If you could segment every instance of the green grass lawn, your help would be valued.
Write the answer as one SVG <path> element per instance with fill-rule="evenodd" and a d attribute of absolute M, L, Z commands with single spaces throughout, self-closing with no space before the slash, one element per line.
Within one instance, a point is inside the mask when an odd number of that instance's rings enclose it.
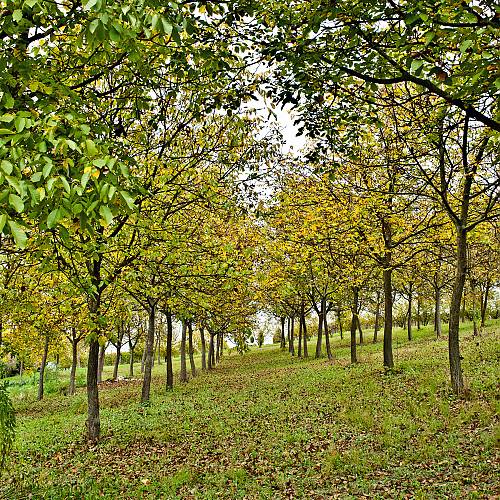
<path fill-rule="evenodd" d="M 463 368 L 472 393 L 467 401 L 453 397 L 448 379 L 446 339 L 435 341 L 430 327 L 415 332 L 415 341 L 408 343 L 402 330 L 395 331 L 395 372 L 383 374 L 381 342 L 360 347 L 359 364 L 350 367 L 348 340 L 334 340 L 334 361 L 292 358 L 275 346 L 254 349 L 244 355 L 227 355 L 213 373 L 202 374 L 168 394 L 164 392 L 164 365 L 156 366 L 151 405 L 139 405 L 140 381 L 125 383 L 101 390 L 103 439 L 98 446 L 88 446 L 83 439 L 86 405 L 84 388 L 74 398 L 53 394 L 38 403 L 28 391 L 13 394 L 18 414 L 18 436 L 15 455 L 0 481 L 0 497 L 8 499 L 25 498 L 228 498 L 459 498 L 495 498 L 499 493 L 498 425 L 500 364 L 500 324 L 491 324 L 479 338 L 473 340 L 468 324 L 462 334 Z"/>

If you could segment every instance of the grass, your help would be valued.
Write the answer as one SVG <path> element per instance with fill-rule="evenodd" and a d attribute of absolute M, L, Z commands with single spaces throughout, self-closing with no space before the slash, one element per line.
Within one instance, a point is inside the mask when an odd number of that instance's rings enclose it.
<path fill-rule="evenodd" d="M 434 339 L 430 327 L 415 333 L 415 340 L 408 344 L 403 331 L 396 331 L 395 352 L 396 370 L 386 375 L 382 369 L 381 343 L 364 345 L 360 350 L 360 363 L 350 367 L 347 341 L 334 340 L 335 361 L 292 358 L 273 345 L 244 354 L 227 356 L 213 373 L 202 374 L 166 395 L 163 388 L 164 366 L 156 367 L 152 400 L 148 406 L 139 405 L 140 381 L 101 390 L 103 438 L 98 446 L 88 446 L 82 437 L 86 410 L 84 389 L 71 399 L 54 393 L 38 404 L 27 396 L 14 398 L 18 413 L 18 438 L 14 459 L 0 482 L 0 498 L 110 498 L 358 498 L 488 498 L 500 494 L 498 441 L 500 333 L 498 322 L 489 326 L 479 339 L 472 338 L 469 324 L 462 333 L 463 366 L 472 393 L 467 401 L 456 399 L 451 392 L 447 369 L 447 341 Z"/>

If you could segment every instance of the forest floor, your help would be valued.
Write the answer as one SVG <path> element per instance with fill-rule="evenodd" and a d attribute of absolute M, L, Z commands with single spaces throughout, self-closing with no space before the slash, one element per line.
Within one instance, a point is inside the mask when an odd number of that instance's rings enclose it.
<path fill-rule="evenodd" d="M 243 355 L 227 355 L 212 373 L 203 373 L 168 394 L 164 393 L 164 365 L 156 367 L 151 403 L 147 407 L 139 405 L 140 381 L 104 388 L 101 392 L 103 438 L 97 446 L 86 445 L 83 434 L 87 398 L 82 387 L 73 398 L 53 393 L 40 403 L 23 394 L 13 395 L 18 415 L 18 437 L 15 454 L 0 482 L 0 499 L 31 498 L 63 499 L 72 498 L 230 498 L 498 498 L 500 470 L 499 435 L 500 323 L 491 324 L 479 338 L 472 338 L 469 325 L 462 333 L 463 368 L 471 392 L 467 401 L 454 398 L 448 380 L 446 339 L 434 340 L 431 326 L 415 332 L 415 339 L 408 343 L 402 330 L 395 332 L 395 371 L 385 374 L 382 368 L 382 343 L 366 344 L 359 348 L 360 364 L 350 366 L 348 339 L 333 341 L 335 360 L 292 358 L 275 346 L 254 349 Z"/>

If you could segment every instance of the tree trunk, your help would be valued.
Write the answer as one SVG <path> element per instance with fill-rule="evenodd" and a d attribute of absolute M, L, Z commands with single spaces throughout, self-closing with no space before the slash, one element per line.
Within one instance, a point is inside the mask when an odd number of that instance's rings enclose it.
<path fill-rule="evenodd" d="M 173 389 L 174 382 L 173 369 L 172 351 L 173 335 L 173 320 L 171 311 L 167 310 L 165 313 L 167 322 L 167 331 L 166 354 L 166 390 L 168 391 Z"/>
<path fill-rule="evenodd" d="M 141 374 L 145 373 L 144 372 L 145 365 L 146 351 L 145 346 L 144 346 L 141 358 Z"/>
<path fill-rule="evenodd" d="M 161 365 L 161 332 L 164 330 L 160 329 L 159 330 L 157 334 L 157 360 L 158 366 Z"/>
<path fill-rule="evenodd" d="M 87 368 L 87 391 L 88 407 L 87 430 L 87 434 L 89 442 L 95 442 L 99 439 L 100 433 L 100 411 L 99 404 L 98 381 L 99 357 L 100 345 L 97 339 L 90 340 Z"/>
<path fill-rule="evenodd" d="M 215 333 L 209 331 L 210 337 L 209 345 L 208 360 L 208 369 L 211 370 L 214 368 L 215 362 L 214 350 L 215 346 L 214 347 L 215 342 L 214 341 Z"/>
<path fill-rule="evenodd" d="M 69 386 L 68 395 L 74 395 L 76 391 L 76 370 L 77 366 L 78 346 L 78 341 L 77 341 L 75 329 L 73 327 L 72 332 L 72 337 L 71 341 L 72 351 L 72 361 L 70 373 L 70 379 Z"/>
<path fill-rule="evenodd" d="M 204 328 L 202 327 L 200 328 L 201 346 L 201 353 L 202 371 L 206 371 L 207 369 L 206 356 L 206 344 Z"/>
<path fill-rule="evenodd" d="M 116 357 L 114 365 L 113 376 L 113 380 L 117 381 L 121 354 L 121 341 L 119 340 L 116 347 Z"/>
<path fill-rule="evenodd" d="M 380 309 L 381 303 L 380 299 L 381 293 L 380 291 L 377 291 L 376 301 L 377 303 L 376 305 L 375 322 L 374 328 L 373 343 L 376 343 L 378 339 L 378 334 L 380 319 Z"/>
<path fill-rule="evenodd" d="M 132 378 L 134 377 L 134 347 L 130 346 L 129 347 L 130 358 L 129 371 L 129 377 Z"/>
<path fill-rule="evenodd" d="M 339 307 L 336 311 L 338 323 L 339 325 L 340 337 L 342 341 L 343 339 L 343 331 L 341 314 L 341 310 Z"/>
<path fill-rule="evenodd" d="M 420 293 L 418 293 L 417 298 L 417 330 L 420 330 L 421 328 L 421 300 Z"/>
<path fill-rule="evenodd" d="M 302 356 L 302 322 L 301 315 L 299 315 L 299 323 L 298 342 L 298 357 L 301 358 Z"/>
<path fill-rule="evenodd" d="M 301 315 L 302 324 L 303 344 L 304 358 L 308 358 L 308 348 L 306 320 L 305 315 L 305 311 L 303 311 Z"/>
<path fill-rule="evenodd" d="M 141 403 L 149 402 L 151 384 L 154 353 L 155 331 L 155 322 L 156 302 L 148 299 L 148 304 L 149 308 L 148 313 L 149 316 L 148 321 L 148 331 L 146 339 L 145 351 L 146 351 L 144 367 L 144 372 L 141 397 Z"/>
<path fill-rule="evenodd" d="M 409 285 L 408 299 L 408 303 L 407 324 L 407 332 L 408 340 L 412 342 L 412 302 L 413 286 L 411 282 Z"/>
<path fill-rule="evenodd" d="M 461 321 L 463 324 L 466 320 L 466 295 L 467 294 L 463 293 L 462 304 L 461 317 Z"/>
<path fill-rule="evenodd" d="M 441 309 L 441 289 L 442 288 L 438 287 L 435 290 L 435 326 L 434 330 L 435 330 L 436 337 L 438 340 L 441 336 L 442 332 Z"/>
<path fill-rule="evenodd" d="M 280 317 L 281 325 L 281 336 L 280 347 L 281 349 L 285 349 L 286 342 L 285 335 L 285 317 Z"/>
<path fill-rule="evenodd" d="M 186 340 L 187 322 L 183 319 L 182 324 L 181 340 L 180 351 L 180 382 L 187 382 L 188 378 L 187 376 L 186 355 Z"/>
<path fill-rule="evenodd" d="M 394 366 L 392 346 L 392 307 L 393 303 L 392 290 L 392 269 L 388 267 L 383 271 L 384 287 L 384 343 L 383 347 L 384 355 L 384 366 L 391 370 Z M 386 265 L 390 266 L 390 256 L 387 260 Z"/>
<path fill-rule="evenodd" d="M 290 326 L 290 341 L 289 350 L 291 355 L 294 356 L 295 356 L 294 337 L 294 316 L 291 317 Z"/>
<path fill-rule="evenodd" d="M 87 417 L 87 439 L 91 442 L 98 442 L 100 435 L 100 412 L 98 383 L 99 361 L 100 344 L 99 343 L 100 329 L 98 320 L 100 313 L 100 304 L 101 296 L 99 294 L 89 300 L 89 313 L 94 325 L 90 338 L 87 367 L 87 400 L 88 404 Z M 94 281 L 99 282 L 99 275 L 98 263 L 94 263 Z"/>
<path fill-rule="evenodd" d="M 484 328 L 485 324 L 486 316 L 488 301 L 488 297 L 491 286 L 491 284 L 489 280 L 488 280 L 485 286 L 484 295 L 482 292 L 481 295 L 481 323 L 480 325 L 481 329 Z"/>
<path fill-rule="evenodd" d="M 467 235 L 466 231 L 457 226 L 457 244 L 456 275 L 450 305 L 449 332 L 449 353 L 450 373 L 451 381 L 454 393 L 460 396 L 464 391 L 464 384 L 461 366 L 461 360 L 459 344 L 459 330 L 460 308 L 466 276 L 467 262 Z"/>
<path fill-rule="evenodd" d="M 358 310 L 357 321 L 357 327 L 359 334 L 359 340 L 361 346 L 364 342 L 363 332 L 362 329 L 360 321 L 360 317 L 359 312 Z"/>
<path fill-rule="evenodd" d="M 192 324 L 191 320 L 188 324 L 188 342 L 189 356 L 191 373 L 192 377 L 196 377 L 196 370 L 194 358 L 193 336 L 193 331 Z"/>
<path fill-rule="evenodd" d="M 105 349 L 106 349 L 105 345 L 100 344 L 99 348 L 98 363 L 98 373 L 97 377 L 98 383 L 102 383 L 102 378 L 104 366 L 105 358 Z"/>
<path fill-rule="evenodd" d="M 351 360 L 351 364 L 357 363 L 356 340 L 357 321 L 358 315 L 358 304 L 359 288 L 355 286 L 352 291 L 353 291 L 353 299 L 351 311 L 352 311 L 352 316 L 350 330 L 350 342 Z"/>
<path fill-rule="evenodd" d="M 320 308 L 318 312 L 317 310 L 318 318 L 318 332 L 317 337 L 316 350 L 315 357 L 318 358 L 322 356 L 322 333 L 324 321 L 323 318 L 323 314 L 324 312 L 322 306 L 322 301 L 320 307 Z"/>
<path fill-rule="evenodd" d="M 329 360 L 332 360 L 333 358 L 331 350 L 330 341 L 330 337 L 328 327 L 327 312 L 327 308 L 326 299 L 324 299 L 323 311 L 324 311 L 323 317 L 324 323 L 324 328 L 325 340 L 327 356 Z"/>
<path fill-rule="evenodd" d="M 38 395 L 37 397 L 38 401 L 42 401 L 44 394 L 44 380 L 45 370 L 47 359 L 49 348 L 49 337 L 47 334 L 45 337 L 44 348 L 42 356 L 42 360 L 41 362 L 39 376 Z"/>

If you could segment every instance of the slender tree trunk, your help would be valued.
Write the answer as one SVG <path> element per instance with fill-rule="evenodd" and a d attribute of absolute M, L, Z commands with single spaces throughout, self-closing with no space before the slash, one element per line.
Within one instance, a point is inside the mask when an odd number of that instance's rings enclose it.
<path fill-rule="evenodd" d="M 298 342 L 298 357 L 301 358 L 302 356 L 302 319 L 300 314 L 299 316 L 299 323 Z"/>
<path fill-rule="evenodd" d="M 134 377 L 134 347 L 130 346 L 129 347 L 130 358 L 129 369 L 129 377 L 132 378 Z"/>
<path fill-rule="evenodd" d="M 289 317 L 287 317 L 287 334 L 286 341 L 288 346 L 289 354 L 291 351 L 290 335 L 291 325 L 291 318 Z"/>
<path fill-rule="evenodd" d="M 289 345 L 290 354 L 293 356 L 295 356 L 294 337 L 294 327 L 295 325 L 294 316 L 291 317 L 290 326 L 290 347 Z"/>
<path fill-rule="evenodd" d="M 306 323 L 305 310 L 301 315 L 302 324 L 303 344 L 304 358 L 308 358 L 308 349 L 307 328 Z"/>
<path fill-rule="evenodd" d="M 221 344 L 221 339 L 222 335 L 221 332 L 218 332 L 216 338 L 216 348 L 215 359 L 215 363 L 219 363 L 220 362 Z"/>
<path fill-rule="evenodd" d="M 144 374 L 145 365 L 146 355 L 146 349 L 144 345 L 142 356 L 141 359 L 141 373 Z"/>
<path fill-rule="evenodd" d="M 323 308 L 324 314 L 323 313 L 325 339 L 326 349 L 328 359 L 332 361 L 333 357 L 331 350 L 330 342 L 330 338 L 328 326 L 327 313 L 327 308 L 326 299 L 324 299 L 324 304 Z"/>
<path fill-rule="evenodd" d="M 351 360 L 351 364 L 357 363 L 356 340 L 357 321 L 358 315 L 358 307 L 359 287 L 354 286 L 352 291 L 353 293 L 353 299 L 351 311 L 352 311 L 352 316 L 350 330 L 350 342 Z"/>
<path fill-rule="evenodd" d="M 317 311 L 318 315 L 318 330 L 316 348 L 315 357 L 318 358 L 322 356 L 322 334 L 323 326 L 324 322 L 323 317 L 324 312 L 322 306 L 322 301 L 321 304 L 320 309 L 321 310 Z"/>
<path fill-rule="evenodd" d="M 285 349 L 285 317 L 280 317 L 281 327 L 281 336 L 280 347 L 281 349 Z"/>
<path fill-rule="evenodd" d="M 374 328 L 373 343 L 376 343 L 378 339 L 378 334 L 380 319 L 381 298 L 381 294 L 380 291 L 377 291 L 376 300 L 376 304 L 375 323 Z"/>
<path fill-rule="evenodd" d="M 393 303 L 392 290 L 392 269 L 388 267 L 383 271 L 384 285 L 384 329 L 384 366 L 391 370 L 394 366 L 392 346 L 392 307 Z M 386 265 L 390 266 L 390 257 L 388 257 Z"/>
<path fill-rule="evenodd" d="M 37 398 L 39 402 L 43 399 L 44 393 L 44 380 L 45 370 L 47 359 L 49 348 L 49 337 L 47 334 L 45 337 L 44 348 L 42 356 L 42 360 L 41 362 L 39 375 L 38 396 Z"/>
<path fill-rule="evenodd" d="M 472 284 L 471 284 L 472 306 L 472 310 L 473 332 L 473 336 L 475 337 L 479 335 L 477 320 L 477 303 L 476 284 L 474 283 Z"/>
<path fill-rule="evenodd" d="M 491 284 L 489 280 L 488 280 L 485 286 L 484 295 L 482 292 L 481 297 L 481 323 L 480 325 L 481 329 L 484 328 L 485 324 L 487 309 L 489 292 L 491 287 Z"/>
<path fill-rule="evenodd" d="M 173 320 L 171 311 L 168 309 L 165 313 L 167 324 L 167 331 L 166 354 L 166 390 L 169 391 L 173 389 L 174 382 L 173 369 L 172 351 L 173 337 Z"/>
<path fill-rule="evenodd" d="M 417 298 L 417 330 L 420 330 L 421 328 L 421 300 L 420 293 L 418 293 Z"/>
<path fill-rule="evenodd" d="M 461 316 L 461 321 L 463 324 L 466 320 L 466 295 L 464 291 L 463 293 L 462 303 Z"/>
<path fill-rule="evenodd" d="M 187 322 L 183 319 L 182 324 L 181 340 L 180 351 L 180 382 L 187 382 L 188 378 L 187 376 L 186 355 L 186 340 Z"/>
<path fill-rule="evenodd" d="M 95 442 L 99 439 L 100 433 L 100 412 L 99 403 L 98 380 L 98 372 L 100 344 L 97 339 L 92 339 L 89 344 L 89 349 L 87 367 L 87 391 L 88 407 L 87 430 L 88 440 L 91 442 Z"/>
<path fill-rule="evenodd" d="M 411 282 L 409 285 L 408 299 L 408 303 L 407 324 L 407 330 L 408 340 L 411 341 L 412 339 L 412 300 L 413 286 Z"/>
<path fill-rule="evenodd" d="M 159 330 L 157 334 L 157 361 L 158 365 L 161 365 L 161 333 L 162 329 Z"/>
<path fill-rule="evenodd" d="M 440 287 L 436 287 L 435 292 L 435 331 L 436 337 L 438 340 L 441 336 L 442 332 L 441 309 L 441 289 Z"/>
<path fill-rule="evenodd" d="M 211 370 L 214 368 L 215 364 L 214 347 L 215 342 L 214 341 L 215 333 L 210 332 L 209 330 L 210 338 L 209 344 L 208 363 L 208 369 Z"/>
<path fill-rule="evenodd" d="M 98 367 L 98 383 L 102 383 L 102 378 L 104 366 L 105 358 L 105 352 L 106 348 L 105 345 L 100 344 L 99 348 Z"/>
<path fill-rule="evenodd" d="M 196 370 L 194 358 L 193 336 L 193 333 L 192 322 L 188 322 L 188 342 L 189 356 L 191 373 L 192 377 L 196 377 Z"/>
<path fill-rule="evenodd" d="M 87 401 L 88 405 L 87 414 L 87 438 L 89 442 L 98 442 L 100 435 L 100 411 L 98 382 L 99 372 L 99 356 L 100 346 L 99 341 L 100 333 L 99 318 L 101 310 L 101 303 L 100 284 L 101 278 L 100 270 L 101 260 L 91 262 L 93 263 L 89 266 L 92 276 L 92 281 L 97 291 L 96 295 L 89 299 L 88 306 L 90 318 L 94 326 L 91 332 L 89 346 L 87 368 Z"/>
<path fill-rule="evenodd" d="M 357 321 L 357 327 L 359 334 L 359 340 L 361 346 L 364 342 L 363 332 L 360 321 L 360 314 L 358 310 Z"/>
<path fill-rule="evenodd" d="M 74 395 L 76 391 L 76 375 L 77 361 L 78 343 L 75 330 L 73 327 L 72 332 L 72 337 L 71 341 L 72 351 L 72 361 L 70 373 L 70 380 L 68 394 L 70 395 Z"/>
<path fill-rule="evenodd" d="M 201 346 L 201 353 L 202 371 L 206 371 L 207 369 L 206 356 L 206 347 L 205 332 L 203 327 L 200 328 Z"/>
<path fill-rule="evenodd" d="M 341 314 L 341 310 L 339 307 L 336 311 L 337 319 L 339 327 L 340 337 L 342 341 L 343 339 L 343 331 Z"/>
<path fill-rule="evenodd" d="M 147 333 L 145 349 L 146 353 L 144 367 L 144 373 L 141 397 L 141 403 L 149 402 L 151 384 L 154 353 L 155 331 L 155 324 L 156 302 L 152 300 L 148 299 L 149 310 L 148 311 L 149 316 L 148 321 L 148 333 Z"/>
<path fill-rule="evenodd" d="M 459 344 L 459 331 L 460 309 L 461 301 L 466 277 L 467 263 L 467 232 L 459 227 L 457 230 L 457 244 L 456 275 L 450 305 L 449 332 L 449 357 L 451 381 L 454 393 L 460 396 L 464 391 L 464 384 L 461 366 L 461 360 Z"/>
<path fill-rule="evenodd" d="M 116 381 L 118 377 L 118 373 L 121 355 L 121 340 L 118 340 L 118 342 L 116 348 L 116 357 L 114 365 L 113 376 L 113 380 L 115 380 Z"/>

